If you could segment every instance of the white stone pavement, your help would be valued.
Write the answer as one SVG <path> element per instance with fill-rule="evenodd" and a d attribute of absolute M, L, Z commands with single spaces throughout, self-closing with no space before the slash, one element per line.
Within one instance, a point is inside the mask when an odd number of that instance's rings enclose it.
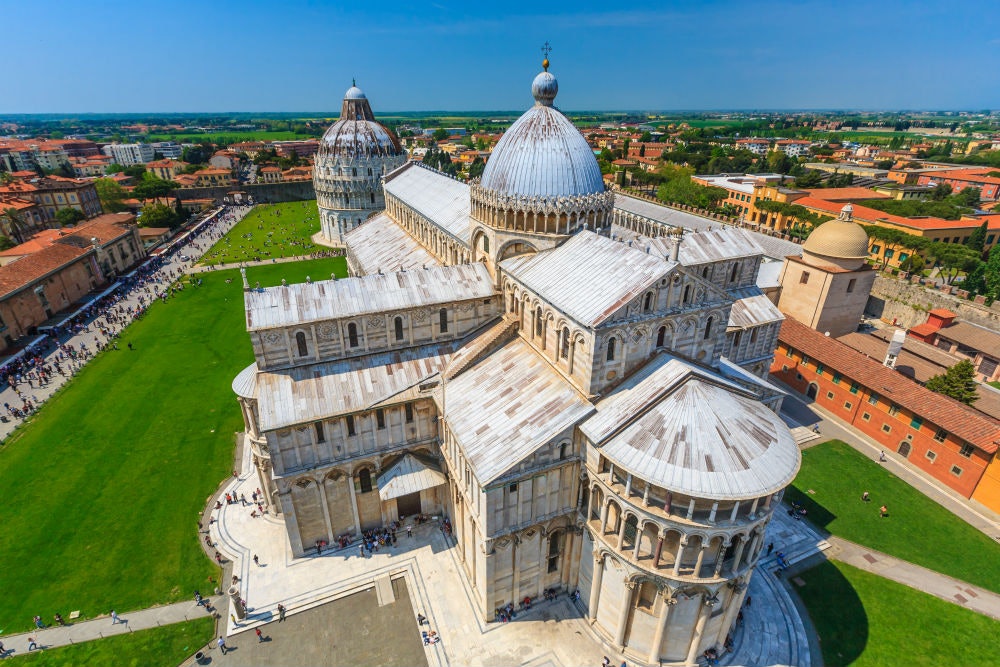
<path fill-rule="evenodd" d="M 370 557 L 360 557 L 357 544 L 318 555 L 293 559 L 281 518 L 250 516 L 256 506 L 226 505 L 211 512 L 210 537 L 224 556 L 233 561 L 233 573 L 240 577 L 238 587 L 250 610 L 247 620 L 237 625 L 228 619 L 227 635 L 249 631 L 277 618 L 277 604 L 282 603 L 291 615 L 374 586 L 377 577 L 404 577 L 413 602 L 414 614 L 423 613 L 443 641 L 427 648 L 431 666 L 523 664 L 538 665 L 598 665 L 605 654 L 617 665 L 623 657 L 594 634 L 580 612 L 565 594 L 553 602 L 540 602 L 508 624 L 483 623 L 476 613 L 469 586 L 451 540 L 443 535 L 435 521 L 416 527 L 412 540 L 401 530 L 396 548 L 384 548 Z M 751 581 L 752 606 L 745 610 L 745 622 L 736 635 L 737 650 L 727 658 L 726 665 L 792 665 L 807 667 L 811 662 L 805 629 L 787 592 L 771 573 L 761 571 Z M 796 560 L 821 550 L 822 539 L 805 522 L 793 521 L 783 513 L 776 514 L 769 535 L 777 550 Z M 251 464 L 249 447 L 243 446 L 238 475 L 221 492 L 251 497 L 259 484 Z M 773 569 L 773 556 L 762 561 L 763 570 Z M 259 556 L 260 565 L 254 564 L 253 555 Z"/>
<path fill-rule="evenodd" d="M 234 214 L 232 220 L 214 229 L 210 236 L 203 234 L 196 239 L 181 246 L 181 250 L 165 262 L 155 275 L 166 276 L 170 271 L 179 269 L 186 274 L 201 256 L 210 249 L 216 240 L 227 232 L 253 208 L 248 206 L 229 209 Z M 50 383 L 43 387 L 30 388 L 25 381 L 18 388 L 39 407 L 71 379 L 72 374 L 63 375 L 55 374 Z M 88 331 L 59 339 L 61 343 L 73 345 L 78 351 L 84 342 L 91 351 L 96 351 L 98 342 L 106 340 L 100 335 L 99 328 L 92 323 Z M 0 407 L 6 402 L 14 406 L 20 406 L 23 402 L 8 385 L 0 393 Z M 11 417 L 7 422 L 0 422 L 0 441 L 7 438 L 23 420 L 18 420 Z M 134 291 L 116 305 L 124 306 L 138 306 L 140 296 L 149 299 L 142 288 Z M 46 355 L 47 362 L 52 363 L 60 350 L 54 349 Z M 73 367 L 70 363 L 64 363 L 64 371 Z M 182 253 L 190 258 L 187 262 L 180 259 Z M 160 289 L 165 289 L 170 283 L 166 282 Z M 94 322 L 103 318 L 97 317 Z"/>

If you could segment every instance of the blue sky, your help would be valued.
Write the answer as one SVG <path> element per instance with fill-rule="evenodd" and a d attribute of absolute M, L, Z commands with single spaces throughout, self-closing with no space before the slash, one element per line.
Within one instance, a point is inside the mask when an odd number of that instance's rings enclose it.
<path fill-rule="evenodd" d="M 682 1 L 647 3 L 572 2 L 456 2 L 435 0 L 425 3 L 225 0 L 97 2 L 11 2 L 3 7 L 8 73 L 0 113 L 295 111 L 338 111 L 340 98 L 354 75 L 378 112 L 410 110 L 517 110 L 531 105 L 530 81 L 540 68 L 540 45 L 552 42 L 551 69 L 561 82 L 557 105 L 566 110 L 811 109 L 979 109 L 1000 107 L 1000 25 L 996 2 L 897 0 Z"/>

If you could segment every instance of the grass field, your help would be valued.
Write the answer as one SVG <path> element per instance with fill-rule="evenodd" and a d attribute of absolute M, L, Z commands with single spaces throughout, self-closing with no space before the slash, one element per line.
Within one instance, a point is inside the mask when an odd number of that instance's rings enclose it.
<path fill-rule="evenodd" d="M 38 651 L 13 657 L 11 664 L 38 667 L 74 667 L 82 665 L 114 665 L 118 667 L 174 667 L 207 645 L 214 636 L 214 620 L 207 616 L 199 619 L 62 647 Z"/>
<path fill-rule="evenodd" d="M 241 281 L 236 269 L 204 274 L 202 287 L 189 287 L 165 304 L 154 304 L 144 319 L 128 327 L 118 351 L 105 352 L 95 359 L 29 423 L 0 446 L 0 493 L 6 509 L 1 527 L 3 564 L 0 573 L 0 635 L 28 629 L 35 613 L 46 619 L 80 609 L 84 618 L 107 613 L 112 607 L 121 612 L 188 598 L 196 587 L 204 590 L 220 571 L 201 551 L 196 523 L 207 499 L 232 467 L 233 433 L 243 428 L 230 385 L 232 378 L 253 359 L 243 317 Z M 346 275 L 346 260 L 338 258 L 248 268 L 248 279 L 267 285 L 303 281 L 306 275 Z M 126 342 L 134 343 L 135 351 L 126 350 Z"/>
<path fill-rule="evenodd" d="M 799 575 L 806 585 L 796 589 L 809 611 L 810 616 L 820 637 L 824 664 L 828 667 L 852 666 L 856 667 L 939 666 L 1000 666 L 1000 654 L 989 647 L 1000 632 L 1000 622 L 846 564 L 827 561 Z"/>
<path fill-rule="evenodd" d="M 202 264 L 209 265 L 305 255 L 325 249 L 312 243 L 311 236 L 320 230 L 316 201 L 308 201 L 258 205 L 209 251 L 201 260 Z"/>
<path fill-rule="evenodd" d="M 204 141 L 232 143 L 250 141 L 268 141 L 303 140 L 316 137 L 310 135 L 298 134 L 291 131 L 271 131 L 262 130 L 258 131 L 244 131 L 197 133 L 155 134 L 149 135 L 147 141 L 152 142 L 166 141 L 189 142 L 200 142 Z"/>
<path fill-rule="evenodd" d="M 804 450 L 801 469 L 784 499 L 804 504 L 809 520 L 833 534 L 919 565 L 1000 593 L 1000 546 L 922 494 L 875 462 L 858 453 L 845 443 L 834 440 Z M 879 517 L 879 507 L 885 503 L 891 515 L 885 519 Z M 872 500 L 866 503 L 860 500 L 863 491 L 869 491 Z"/>

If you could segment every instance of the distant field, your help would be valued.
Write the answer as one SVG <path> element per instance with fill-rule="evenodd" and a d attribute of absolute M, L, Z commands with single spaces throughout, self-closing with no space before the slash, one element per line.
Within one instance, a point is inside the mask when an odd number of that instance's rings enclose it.
<path fill-rule="evenodd" d="M 289 131 L 240 131 L 238 132 L 191 133 L 161 134 L 153 134 L 148 136 L 148 141 L 154 142 L 163 141 L 192 142 L 207 141 L 215 143 L 222 141 L 228 143 L 233 143 L 247 141 L 261 141 L 266 140 L 275 141 L 294 140 L 316 138 L 309 135 L 299 134 Z"/>

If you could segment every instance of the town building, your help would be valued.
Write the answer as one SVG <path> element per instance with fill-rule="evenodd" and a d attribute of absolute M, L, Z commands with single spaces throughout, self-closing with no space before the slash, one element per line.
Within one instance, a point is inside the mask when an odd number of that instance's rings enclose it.
<path fill-rule="evenodd" d="M 123 144 L 121 143 L 114 143 L 103 146 L 102 150 L 105 154 L 112 157 L 115 163 L 124 166 L 133 166 L 147 163 L 154 160 L 155 154 L 154 148 L 150 144 L 140 143 Z"/>
<path fill-rule="evenodd" d="M 744 138 L 736 140 L 736 149 L 747 150 L 757 155 L 764 156 L 770 149 L 770 141 L 766 139 L 748 138 Z"/>
<path fill-rule="evenodd" d="M 44 211 L 38 204 L 31 200 L 0 192 L 0 233 L 16 243 L 27 240 L 32 234 L 45 228 L 48 219 Z"/>
<path fill-rule="evenodd" d="M 797 157 L 809 155 L 812 146 L 812 142 L 805 140 L 783 139 L 775 142 L 775 149 L 784 153 L 790 157 Z"/>
<path fill-rule="evenodd" d="M 865 262 L 868 256 L 868 237 L 863 228 L 852 219 L 852 206 L 848 204 L 843 206 L 837 219 L 823 223 L 814 229 L 803 244 L 801 257 L 790 256 L 786 260 L 780 279 L 781 289 L 778 306 L 781 312 L 820 332 L 836 337 L 856 330 L 861 320 L 876 275 L 874 269 Z"/>
<path fill-rule="evenodd" d="M 364 94 L 355 84 L 345 92 L 340 118 L 324 134 L 315 158 L 313 177 L 323 237 L 330 242 L 343 243 L 345 234 L 359 225 L 369 216 L 385 209 L 385 197 L 381 185 L 382 177 L 406 161 L 406 152 L 393 132 L 376 121 L 369 102 Z"/>
<path fill-rule="evenodd" d="M 909 329 L 908 335 L 936 347 L 960 358 L 969 360 L 974 366 L 981 382 L 1000 381 L 1000 333 L 969 322 L 956 321 L 957 315 L 945 309 L 935 309 L 930 311 L 926 322 Z"/>
<path fill-rule="evenodd" d="M 179 175 L 183 173 L 188 164 L 179 160 L 167 158 L 168 159 L 155 160 L 146 164 L 146 170 L 158 178 L 165 180 L 173 180 Z"/>
<path fill-rule="evenodd" d="M 997 173 L 996 168 L 986 167 L 979 168 L 953 169 L 923 171 L 917 178 L 917 185 L 931 185 L 946 184 L 950 186 L 955 193 L 967 188 L 977 188 L 980 192 L 980 198 L 985 201 L 996 201 L 1000 196 L 1000 177 L 988 175 Z"/>
<path fill-rule="evenodd" d="M 154 152 L 154 156 L 158 153 L 163 159 L 178 160 L 181 158 L 184 146 L 172 141 L 166 141 L 164 142 L 154 142 L 150 144 Z"/>
<path fill-rule="evenodd" d="M 401 165 L 384 176 L 385 209 L 343 234 L 353 277 L 258 289 L 244 281 L 246 323 L 256 360 L 232 382 L 246 425 L 246 438 L 269 510 L 284 520 L 293 557 L 300 557 L 327 541 L 421 514 L 445 514 L 453 522 L 457 558 L 482 620 L 494 621 L 496 608 L 554 589 L 581 591 L 580 604 L 596 633 L 636 664 L 693 663 L 709 648 L 723 652 L 764 545 L 764 530 L 800 463 L 799 449 L 777 412 L 783 393 L 765 381 L 782 316 L 754 284 L 764 252 L 750 233 L 729 227 L 690 233 L 628 211 L 618 212 L 587 140 L 553 104 L 559 87 L 546 62 L 531 86 L 536 103 L 502 135 L 480 180 L 467 184 L 416 163 Z M 328 131 L 315 166 L 328 179 L 346 157 L 339 136 L 350 130 L 354 155 L 396 158 L 393 136 L 369 126 Z M 366 118 L 370 107 L 354 87 L 347 94 L 341 119 Z"/>
<path fill-rule="evenodd" d="M 280 182 L 283 180 L 281 167 L 270 165 L 268 166 L 260 167 L 258 170 L 258 181 L 262 183 L 275 183 Z"/>
<path fill-rule="evenodd" d="M 56 211 L 66 208 L 74 208 L 81 211 L 89 218 L 100 214 L 102 210 L 93 180 L 47 176 L 12 182 L 0 186 L 0 194 L 32 201 L 40 207 L 47 222 L 55 221 Z"/>
<path fill-rule="evenodd" d="M 308 140 L 300 140 L 278 141 L 273 142 L 274 149 L 279 157 L 290 157 L 294 154 L 300 158 L 308 158 L 314 155 L 318 152 L 320 143 L 313 138 Z"/>
<path fill-rule="evenodd" d="M 844 343 L 789 318 L 782 325 L 771 373 L 787 385 L 890 451 L 896 452 L 913 466 L 965 497 L 974 499 L 996 511 L 1000 511 L 1000 462 L 996 456 L 1000 438 L 1000 423 L 953 399 L 930 391 L 914 381 L 853 349 Z"/>

